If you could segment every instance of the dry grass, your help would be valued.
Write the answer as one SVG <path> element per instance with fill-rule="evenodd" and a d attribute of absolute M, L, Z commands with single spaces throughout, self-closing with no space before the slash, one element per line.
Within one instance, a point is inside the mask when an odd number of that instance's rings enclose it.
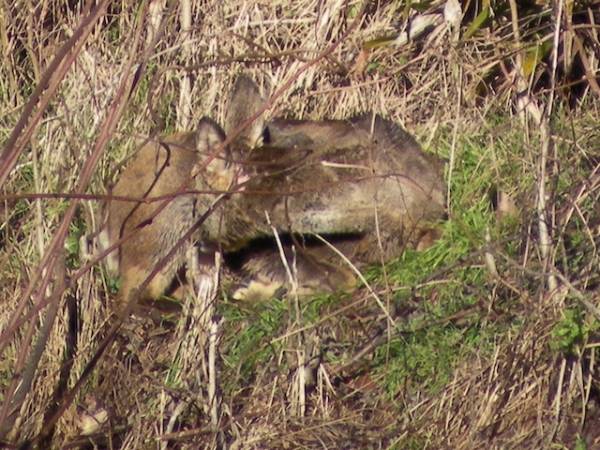
<path fill-rule="evenodd" d="M 535 57 L 534 37 L 552 42 L 555 22 L 549 9 L 520 10 L 528 29 L 515 36 L 511 15 L 496 5 L 502 18 L 455 42 L 440 15 L 437 28 L 401 47 L 375 39 L 402 31 L 408 11 L 403 2 L 358 3 L 338 1 L 192 2 L 190 31 L 181 30 L 178 13 L 187 2 L 143 4 L 97 2 L 99 20 L 88 29 L 78 26 L 86 11 L 48 0 L 34 7 L 32 2 L 3 2 L 0 12 L 0 140 L 5 143 L 0 175 L 0 294 L 3 304 L 0 314 L 0 383 L 4 405 L 29 354 L 43 301 L 60 307 L 34 382 L 4 441 L 17 447 L 31 439 L 40 448 L 336 448 L 576 448 L 598 448 L 600 397 L 596 360 L 599 315 L 600 157 L 597 12 L 585 8 L 560 30 L 560 51 Z M 161 326 L 138 318 L 126 321 L 86 379 L 81 377 L 111 325 L 109 301 L 115 290 L 100 268 L 78 259 L 77 237 L 98 227 L 98 201 L 82 194 L 103 195 L 138 142 L 155 133 L 175 129 L 191 110 L 191 124 L 206 114 L 222 123 L 228 91 L 237 73 L 246 72 L 274 94 L 268 116 L 344 118 L 372 110 L 403 124 L 429 150 L 449 159 L 448 181 L 451 216 L 441 244 L 423 256 L 412 255 L 385 268 L 385 277 L 366 276 L 383 303 L 378 306 L 367 288 L 342 299 L 318 299 L 304 306 L 291 300 L 258 305 L 232 305 L 219 293 L 217 304 L 204 309 L 190 301 L 183 316 Z M 521 212 L 513 224 L 495 223 L 484 198 L 491 186 L 512 196 Z M 81 38 L 65 50 L 37 98 L 35 90 L 65 40 L 72 36 Z M 478 2 L 471 2 L 461 27 L 463 36 L 481 10 Z M 438 373 L 437 359 L 455 350 L 447 378 Z M 71 193 L 70 198 L 18 197 L 30 193 Z M 429 339 L 436 343 L 424 356 L 402 354 L 426 346 Z M 55 412 L 56 400 L 65 400 L 72 391 L 74 402 Z M 440 14 L 445 2 L 433 2 L 427 12 Z M 22 124 L 18 122 L 30 98 L 35 99 Z M 59 291 L 66 266 L 68 293 Z M 492 241 L 484 240 L 484 229 L 491 229 Z M 14 164 L 3 158 L 13 150 Z M 56 428 L 47 427 L 56 412 Z M 539 114 L 551 104 L 548 117 Z M 540 185 L 547 191 L 539 202 Z"/>

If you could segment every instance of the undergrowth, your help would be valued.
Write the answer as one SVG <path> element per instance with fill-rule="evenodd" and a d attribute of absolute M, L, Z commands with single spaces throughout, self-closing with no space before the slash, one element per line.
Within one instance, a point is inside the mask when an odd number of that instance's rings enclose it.
<path fill-rule="evenodd" d="M 4 2 L 0 14 L 0 141 L 2 145 L 0 220 L 0 352 L 0 398 L 4 407 L 32 349 L 27 337 L 45 317 L 44 301 L 58 306 L 58 315 L 30 389 L 12 417 L 0 417 L 1 446 L 27 447 L 48 448 L 336 448 L 459 449 L 594 448 L 600 445 L 600 391 L 597 362 L 599 336 L 600 154 L 597 9 L 594 2 L 458 2 L 462 9 L 452 25 L 452 2 L 362 2 L 230 2 L 190 5 L 191 28 L 179 23 L 188 2 L 91 3 L 105 9 L 70 67 L 42 90 L 52 98 L 35 121 L 42 99 L 36 97 L 24 126 L 33 125 L 31 137 L 6 145 L 20 117 L 45 70 L 69 37 L 78 34 L 84 7 L 47 0 L 23 8 L 20 2 Z M 426 149 L 447 161 L 448 217 L 438 241 L 423 251 L 406 250 L 398 259 L 362 270 L 367 285 L 354 292 L 298 300 L 289 295 L 256 304 L 235 303 L 220 291 L 214 303 L 196 317 L 190 298 L 184 314 L 160 321 L 129 317 L 101 355 L 96 352 L 114 320 L 111 309 L 120 282 L 98 265 L 82 274 L 81 240 L 103 222 L 99 199 L 60 198 L 75 191 L 114 100 L 124 99 L 123 109 L 82 192 L 105 194 L 141 141 L 180 128 L 182 97 L 192 102 L 191 125 L 205 115 L 223 123 L 226 100 L 234 78 L 244 71 L 273 95 L 266 115 L 321 120 L 374 111 L 407 128 Z M 71 204 L 80 202 L 54 255 L 66 255 L 63 274 L 58 258 L 39 265 Z M 56 417 L 56 426 L 40 437 L 52 409 L 67 398 L 69 388 L 73 395 Z M 152 23 L 164 25 L 154 48 L 149 44 L 156 36 Z M 56 198 L 30 198 L 31 193 L 56 193 Z M 434 21 L 411 37 L 422 19 Z M 123 75 L 129 56 L 134 64 L 128 78 Z M 3 158 L 14 150 L 18 157 L 8 165 Z M 123 97 L 114 98 L 123 79 Z M 55 290 L 68 283 L 66 295 Z"/>

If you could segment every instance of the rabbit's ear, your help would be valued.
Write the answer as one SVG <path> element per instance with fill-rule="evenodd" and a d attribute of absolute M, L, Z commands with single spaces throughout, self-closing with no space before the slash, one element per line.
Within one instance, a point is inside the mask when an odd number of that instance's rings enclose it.
<path fill-rule="evenodd" d="M 191 171 L 195 177 L 197 173 L 202 172 L 196 179 L 199 184 L 204 188 L 210 188 L 219 191 L 225 191 L 231 188 L 236 182 L 244 182 L 238 178 L 239 166 L 232 164 L 231 156 L 228 147 L 223 145 L 225 140 L 225 134 L 219 125 L 211 119 L 204 117 L 198 124 L 196 132 L 196 151 L 201 155 L 196 167 Z"/>
<path fill-rule="evenodd" d="M 196 131 L 196 149 L 199 154 L 204 155 L 208 155 L 215 150 L 215 146 L 225 141 L 225 135 L 221 127 L 216 122 L 209 118 L 205 117 L 199 121 Z M 226 149 L 220 149 L 221 156 L 226 153 Z"/>
<path fill-rule="evenodd" d="M 239 75 L 235 82 L 230 97 L 227 108 L 225 123 L 225 132 L 228 137 L 233 136 L 232 148 L 237 149 L 251 149 L 262 145 L 262 141 L 264 130 L 264 113 L 245 126 L 243 125 L 263 107 L 265 101 L 261 93 L 259 88 L 253 80 L 246 75 Z"/>

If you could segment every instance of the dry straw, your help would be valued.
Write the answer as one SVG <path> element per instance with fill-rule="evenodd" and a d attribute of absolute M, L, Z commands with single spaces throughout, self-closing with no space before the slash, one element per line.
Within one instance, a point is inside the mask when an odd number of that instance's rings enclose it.
<path fill-rule="evenodd" d="M 597 319 L 600 218 L 591 206 L 600 196 L 598 110 L 598 9 L 583 2 L 536 2 L 526 9 L 519 2 L 437 1 L 410 6 L 408 2 L 309 1 L 135 2 L 89 2 L 81 6 L 46 0 L 39 2 L 3 1 L 0 12 L 0 135 L 2 143 L 0 158 L 0 335 L 1 437 L 6 447 L 81 448 L 92 442 L 100 448 L 458 448 L 547 448 L 556 444 L 574 447 L 578 435 L 592 448 L 600 443 L 597 430 L 598 390 L 593 318 Z M 217 273 L 191 268 L 197 275 L 196 295 L 209 302 L 187 304 L 174 330 L 135 318 L 118 324 L 109 316 L 111 291 L 94 260 L 84 265 L 69 248 L 76 229 L 101 223 L 98 204 L 138 143 L 173 128 L 187 128 L 205 114 L 222 123 L 227 94 L 236 75 L 246 71 L 272 94 L 263 107 L 269 117 L 342 118 L 373 110 L 407 127 L 432 152 L 442 147 L 448 160 L 447 183 L 452 216 L 459 216 L 454 203 L 469 136 L 485 134 L 491 155 L 478 161 L 493 164 L 494 184 L 523 211 L 519 249 L 508 250 L 511 243 L 490 238 L 459 261 L 442 265 L 429 279 L 410 286 L 396 285 L 390 268 L 380 289 L 370 281 L 348 301 L 323 309 L 320 320 L 307 324 L 300 302 L 289 303 L 294 319 L 272 333 L 248 358 L 270 347 L 273 353 L 248 373 L 243 365 L 228 367 L 231 338 L 255 324 L 245 316 L 236 321 L 222 320 L 215 303 L 223 300 Z M 465 341 L 472 324 L 497 322 L 501 331 L 490 350 L 472 349 L 455 363 L 452 379 L 434 391 L 411 377 L 394 393 L 385 392 L 387 362 L 373 368 L 375 351 L 391 364 L 390 343 L 441 324 L 464 330 Z M 485 285 L 468 287 L 478 297 L 478 304 L 433 320 L 425 312 L 459 270 L 485 264 L 494 269 Z M 566 353 L 551 350 L 557 323 L 575 309 L 587 312 L 584 337 Z M 413 291 L 413 303 L 394 307 L 394 294 Z M 45 349 L 34 342 L 44 326 L 49 330 Z M 407 330 L 407 320 L 421 317 L 426 322 Z M 569 173 L 569 187 L 562 187 L 564 171 Z M 570 148 L 567 161 L 560 150 Z M 507 163 L 515 176 L 506 176 Z"/>

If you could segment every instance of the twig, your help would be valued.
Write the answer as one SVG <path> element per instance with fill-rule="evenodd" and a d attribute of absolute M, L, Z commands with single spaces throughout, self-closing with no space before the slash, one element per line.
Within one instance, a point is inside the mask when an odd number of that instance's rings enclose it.
<path fill-rule="evenodd" d="M 63 45 L 47 68 L 24 108 L 18 121 L 4 145 L 0 161 L 0 187 L 4 185 L 18 158 L 26 143 L 31 137 L 41 117 L 69 68 L 73 64 L 88 36 L 98 21 L 103 15 L 110 2 L 107 0 L 103 0 L 88 14 L 94 2 L 90 1 L 86 5 L 82 13 L 83 17 L 80 24 L 71 37 Z"/>
<path fill-rule="evenodd" d="M 133 87 L 132 71 L 134 54 L 140 36 L 139 27 L 135 35 L 129 60 L 125 66 L 121 82 L 98 137 L 92 154 L 86 162 L 77 190 L 83 190 L 89 181 L 94 168 L 110 136 L 118 121 L 128 97 L 125 93 L 130 93 Z M 77 391 L 90 374 L 93 368 L 113 338 L 120 326 L 120 322 L 118 320 L 109 331 L 107 338 L 101 342 L 96 353 L 85 369 L 73 388 L 66 394 L 56 412 L 45 424 L 41 432 L 33 441 L 37 440 L 46 435 L 60 417 L 66 408 L 73 400 Z M 76 202 L 70 205 L 50 245 L 45 258 L 49 261 L 53 261 L 57 258 L 56 248 L 64 239 L 75 210 Z M 31 280 L 27 291 L 18 307 L 23 307 L 35 284 L 35 278 Z M 53 292 L 52 301 L 57 303 L 67 284 L 62 284 L 61 289 L 55 288 Z M 14 331 L 14 325 L 19 322 L 17 315 L 9 328 L 3 333 L 2 338 L 7 339 Z M 9 403 L 11 396 L 7 395 L 4 400 L 5 405 Z M 45 266 L 42 262 L 38 270 L 42 270 Z M 42 300 L 38 298 L 36 305 L 42 304 Z M 0 346 L 4 343 L 0 337 Z"/>
<path fill-rule="evenodd" d="M 34 302 L 34 307 L 23 316 L 23 312 L 29 298 L 33 292 L 44 268 L 53 265 L 58 247 L 62 246 L 78 202 L 71 203 L 65 214 L 62 221 L 54 235 L 42 260 L 33 274 L 25 291 L 21 296 L 19 304 L 13 313 L 13 318 L 0 336 L 0 354 L 18 328 L 49 303 L 38 297 Z M 74 198 L 82 194 L 91 179 L 94 170 L 106 145 L 116 126 L 128 97 L 126 93 L 130 94 L 135 87 L 135 79 L 132 80 L 133 56 L 124 67 L 124 72 L 118 89 L 115 93 L 115 98 L 108 111 L 107 116 L 99 133 L 90 156 L 83 167 Z M 86 271 L 79 271 L 76 276 L 72 276 L 66 286 L 67 288 Z M 42 288 L 38 287 L 38 291 L 43 290 L 48 282 L 47 276 L 41 280 Z M 114 250 L 115 245 L 105 252 L 104 256 Z M 145 65 L 141 65 L 136 72 L 140 72 Z M 92 266 L 88 263 L 88 269 Z M 157 35 L 156 40 L 161 36 Z"/>
<path fill-rule="evenodd" d="M 210 409 L 211 423 L 216 434 L 219 428 L 220 408 L 220 400 L 217 389 L 218 383 L 217 377 L 218 373 L 216 367 L 216 358 L 219 342 L 219 328 L 222 322 L 222 321 L 217 322 L 213 319 L 210 324 L 208 347 L 208 394 Z"/>
<path fill-rule="evenodd" d="M 188 129 L 190 124 L 192 115 L 191 96 L 192 81 L 190 73 L 182 73 L 180 81 L 179 104 L 177 118 L 177 125 L 178 129 Z M 187 60 L 189 59 L 191 51 L 190 32 L 192 24 L 191 16 L 192 14 L 191 10 L 192 8 L 190 0 L 180 0 L 180 21 L 181 37 L 183 41 L 181 55 L 182 59 Z"/>
<path fill-rule="evenodd" d="M 298 361 L 294 381 L 291 386 L 292 394 L 292 405 L 296 405 L 296 414 L 301 417 L 304 416 L 306 408 L 306 383 L 305 370 L 306 366 L 305 343 L 305 337 L 303 332 L 297 332 L 297 344 L 296 353 Z M 296 262 L 295 253 L 294 257 L 294 272 L 290 267 L 278 233 L 276 229 L 272 224 L 269 215 L 265 210 L 266 221 L 272 230 L 282 263 L 285 269 L 291 288 L 289 295 L 290 302 L 293 302 L 295 321 L 300 322 L 301 312 L 299 304 L 297 270 L 295 266 Z"/>
<path fill-rule="evenodd" d="M 555 21 L 554 37 L 552 55 L 551 78 L 551 87 L 547 104 L 541 125 L 541 139 L 540 172 L 539 177 L 537 209 L 538 213 L 538 225 L 540 237 L 540 251 L 547 275 L 548 289 L 552 292 L 556 292 L 558 284 L 554 275 L 554 268 L 551 256 L 552 241 L 547 223 L 548 217 L 548 213 L 546 203 L 546 167 L 551 144 L 550 116 L 552 115 L 556 84 L 556 74 L 558 62 L 558 55 L 560 39 L 560 25 L 563 9 L 563 0 L 559 0 Z"/>

